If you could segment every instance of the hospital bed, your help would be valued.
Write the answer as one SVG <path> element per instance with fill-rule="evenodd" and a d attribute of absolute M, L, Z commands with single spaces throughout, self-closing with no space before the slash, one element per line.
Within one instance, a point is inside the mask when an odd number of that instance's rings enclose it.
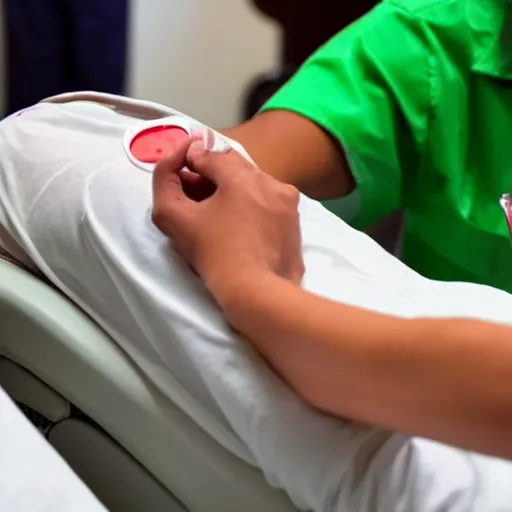
<path fill-rule="evenodd" d="M 245 511 L 291 512 L 295 509 L 285 494 L 268 486 L 258 469 L 247 464 L 228 452 L 201 429 L 145 378 L 117 345 L 86 315 L 40 277 L 23 268 L 3 255 L 0 259 L 0 385 L 39 426 L 49 441 L 104 504 L 112 511 Z"/>

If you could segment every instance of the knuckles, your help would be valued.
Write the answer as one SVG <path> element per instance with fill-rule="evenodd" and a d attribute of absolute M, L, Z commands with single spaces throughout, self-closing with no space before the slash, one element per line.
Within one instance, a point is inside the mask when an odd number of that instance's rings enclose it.
<path fill-rule="evenodd" d="M 276 193 L 277 199 L 283 203 L 284 205 L 296 207 L 298 205 L 300 194 L 298 190 L 295 186 L 287 184 L 279 184 L 279 188 L 276 189 Z"/>
<path fill-rule="evenodd" d="M 298 202 L 299 200 L 300 195 L 298 190 L 295 186 L 287 184 L 283 187 L 282 193 L 285 198 L 291 202 Z"/>
<path fill-rule="evenodd" d="M 151 219 L 154 225 L 161 231 L 165 233 L 166 232 L 166 228 L 168 224 L 168 214 L 167 209 L 163 208 L 160 206 L 154 206 L 151 212 Z"/>

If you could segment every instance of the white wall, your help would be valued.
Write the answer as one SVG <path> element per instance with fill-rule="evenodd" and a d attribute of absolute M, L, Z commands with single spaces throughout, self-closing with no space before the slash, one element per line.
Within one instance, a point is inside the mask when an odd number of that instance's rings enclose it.
<path fill-rule="evenodd" d="M 167 104 L 194 116 L 215 127 L 232 125 L 238 121 L 242 95 L 249 82 L 258 72 L 269 70 L 277 63 L 278 51 L 278 30 L 269 22 L 257 14 L 250 0 L 132 0 L 131 63 L 129 86 L 130 95 Z"/>

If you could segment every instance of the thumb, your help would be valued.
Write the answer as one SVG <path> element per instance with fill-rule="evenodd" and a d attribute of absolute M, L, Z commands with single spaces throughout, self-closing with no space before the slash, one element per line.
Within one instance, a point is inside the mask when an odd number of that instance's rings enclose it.
<path fill-rule="evenodd" d="M 189 138 L 177 143 L 172 153 L 157 164 L 153 173 L 153 200 L 152 219 L 155 225 L 165 234 L 169 236 L 173 236 L 178 226 L 182 226 L 187 223 L 193 213 L 193 208 L 198 205 L 188 197 L 185 192 L 180 177 L 180 173 L 186 164 L 186 156 L 193 139 Z"/>
<path fill-rule="evenodd" d="M 186 164 L 189 169 L 206 178 L 218 186 L 230 179 L 238 172 L 253 168 L 252 164 L 229 146 L 226 150 L 221 152 L 208 150 L 203 139 L 195 139 L 190 146 L 186 156 Z"/>

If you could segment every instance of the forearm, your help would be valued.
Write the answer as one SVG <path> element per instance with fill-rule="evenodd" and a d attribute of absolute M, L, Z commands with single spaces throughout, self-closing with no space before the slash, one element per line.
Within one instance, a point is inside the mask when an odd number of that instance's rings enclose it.
<path fill-rule="evenodd" d="M 268 361 L 296 390 L 311 405 L 330 413 L 480 451 L 511 457 L 510 434 L 512 427 L 512 338 L 510 328 L 468 320 L 406 320 L 382 315 L 328 301 L 303 291 L 273 276 L 252 276 L 238 292 L 230 291 L 221 302 L 231 323 L 248 338 Z"/>
<path fill-rule="evenodd" d="M 342 150 L 339 144 L 317 125 L 305 118 L 287 111 L 271 111 L 262 114 L 244 124 L 231 129 L 221 130 L 223 134 L 242 144 L 260 168 L 280 181 L 294 185 L 302 192 L 315 199 L 322 200 L 346 196 L 354 187 L 354 182 Z"/>

